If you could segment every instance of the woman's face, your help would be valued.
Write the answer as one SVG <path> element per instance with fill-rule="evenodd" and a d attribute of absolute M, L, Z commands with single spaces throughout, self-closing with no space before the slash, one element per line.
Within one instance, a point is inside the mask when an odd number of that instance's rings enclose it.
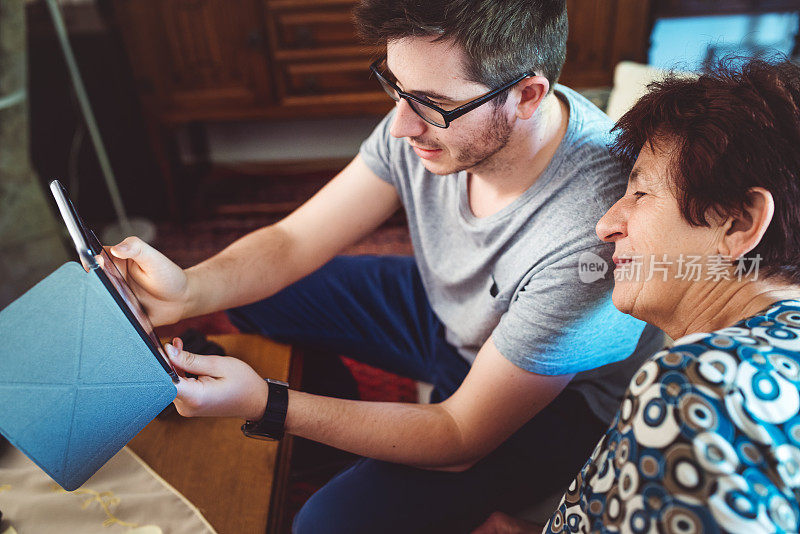
<path fill-rule="evenodd" d="M 710 227 L 693 227 L 682 217 L 668 174 L 669 155 L 672 148 L 668 142 L 655 146 L 655 151 L 646 143 L 640 152 L 629 178 L 626 194 L 609 209 L 596 225 L 597 235 L 604 241 L 614 243 L 615 284 L 612 296 L 613 303 L 619 310 L 645 320 L 671 313 L 692 284 L 704 281 L 711 272 L 711 264 L 721 261 L 715 257 L 722 230 L 712 222 Z"/>

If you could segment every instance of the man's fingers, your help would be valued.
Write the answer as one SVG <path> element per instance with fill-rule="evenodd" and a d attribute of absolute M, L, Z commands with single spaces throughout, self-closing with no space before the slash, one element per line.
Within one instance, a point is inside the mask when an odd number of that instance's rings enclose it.
<path fill-rule="evenodd" d="M 183 378 L 176 384 L 177 392 L 177 398 L 173 401 L 179 414 L 186 417 L 192 417 L 196 415 L 199 407 L 199 401 L 203 396 L 203 392 L 204 384 L 197 380 L 190 380 Z"/>
<path fill-rule="evenodd" d="M 219 370 L 219 363 L 222 358 L 218 356 L 213 356 L 199 355 L 185 351 L 179 351 L 176 347 L 171 344 L 166 344 L 165 349 L 173 365 L 185 371 L 193 374 L 214 377 L 216 378 L 221 376 Z"/>

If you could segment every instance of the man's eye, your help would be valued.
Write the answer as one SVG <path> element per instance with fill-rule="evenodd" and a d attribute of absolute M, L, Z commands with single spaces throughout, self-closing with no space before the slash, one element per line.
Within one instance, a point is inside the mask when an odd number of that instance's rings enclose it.
<path fill-rule="evenodd" d="M 420 99 L 426 103 L 436 106 L 441 107 L 443 104 L 426 97 L 422 96 L 421 95 Z"/>
<path fill-rule="evenodd" d="M 633 195 L 637 200 L 641 198 L 646 195 L 646 193 L 641 191 L 637 191 L 633 193 Z"/>

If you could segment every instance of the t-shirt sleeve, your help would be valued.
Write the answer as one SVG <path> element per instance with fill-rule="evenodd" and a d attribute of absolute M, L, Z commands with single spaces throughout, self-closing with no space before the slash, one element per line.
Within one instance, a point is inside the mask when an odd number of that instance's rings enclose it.
<path fill-rule="evenodd" d="M 392 185 L 396 186 L 391 159 L 394 138 L 390 135 L 389 131 L 394 114 L 392 109 L 373 131 L 367 139 L 363 141 L 360 147 L 359 153 L 362 159 L 369 168 L 381 179 Z"/>
<path fill-rule="evenodd" d="M 598 245 L 571 253 L 529 274 L 520 286 L 492 334 L 494 344 L 503 356 L 523 369 L 543 375 L 555 375 L 581 372 L 625 359 L 632 354 L 646 323 L 617 310 L 612 303 L 613 273 L 609 266 L 611 252 L 609 247 Z M 602 270 L 603 278 L 597 278 Z"/>

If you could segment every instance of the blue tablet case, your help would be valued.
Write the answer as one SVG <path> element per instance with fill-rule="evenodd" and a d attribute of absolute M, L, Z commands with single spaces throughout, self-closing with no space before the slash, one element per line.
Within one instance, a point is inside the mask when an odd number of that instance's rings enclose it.
<path fill-rule="evenodd" d="M 87 273 L 79 263 L 68 262 L 0 312 L 0 432 L 67 491 L 78 488 L 142 429 L 176 397 L 177 389 L 94 271 Z"/>

